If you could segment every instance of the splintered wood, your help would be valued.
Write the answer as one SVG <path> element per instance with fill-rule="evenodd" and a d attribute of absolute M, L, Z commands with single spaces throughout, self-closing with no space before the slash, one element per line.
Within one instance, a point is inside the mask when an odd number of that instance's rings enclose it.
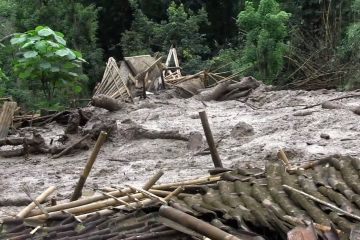
<path fill-rule="evenodd" d="M 5 138 L 8 134 L 8 132 L 13 120 L 14 113 L 17 107 L 17 103 L 16 102 L 6 101 L 8 102 L 4 102 L 0 116 L 0 138 Z"/>
<path fill-rule="evenodd" d="M 127 79 L 122 78 L 120 70 L 114 58 L 110 57 L 108 60 L 107 64 L 102 80 L 98 85 L 95 92 L 94 96 L 98 95 L 103 94 L 112 98 L 117 99 L 124 99 L 124 100 L 128 98 L 132 99 L 132 96 L 128 88 L 126 83 Z"/>

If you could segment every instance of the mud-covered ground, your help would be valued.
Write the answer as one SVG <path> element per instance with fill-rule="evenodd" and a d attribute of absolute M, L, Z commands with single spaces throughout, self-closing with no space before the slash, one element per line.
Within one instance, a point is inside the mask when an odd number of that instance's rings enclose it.
<path fill-rule="evenodd" d="M 262 166 L 268 161 L 277 161 L 276 153 L 280 147 L 285 149 L 291 162 L 303 162 L 335 154 L 350 155 L 360 157 L 360 116 L 347 109 L 325 109 L 319 106 L 304 110 L 304 106 L 320 103 L 326 100 L 352 94 L 325 90 L 318 91 L 278 91 L 253 93 L 246 103 L 240 101 L 208 102 L 204 103 L 193 99 L 168 99 L 163 96 L 152 96 L 148 99 L 124 110 L 112 113 L 99 108 L 96 112 L 100 117 L 117 119 L 117 128 L 121 129 L 126 119 L 130 119 L 147 129 L 156 130 L 178 130 L 185 135 L 194 132 L 203 133 L 198 111 L 206 110 L 215 140 L 220 140 L 218 150 L 225 167 L 233 167 L 246 164 Z M 160 169 L 166 173 L 159 182 L 169 182 L 207 174 L 208 169 L 213 167 L 210 155 L 198 155 L 199 150 L 189 150 L 187 141 L 162 139 L 149 139 L 127 140 L 117 130 L 105 144 L 101 150 L 86 184 L 84 195 L 91 195 L 93 188 L 127 184 L 140 186 Z M 51 185 L 55 185 L 57 189 L 56 197 L 60 200 L 69 198 L 88 157 L 91 149 L 57 159 L 52 159 L 50 155 L 30 155 L 29 160 L 23 157 L 9 158 L 0 158 L 0 201 L 27 198 L 20 188 L 24 182 L 32 188 L 34 197 Z M 51 122 L 40 133 L 48 140 L 63 131 L 63 127 Z M 360 106 L 360 98 L 348 98 L 336 102 L 351 106 Z M 0 207 L 0 217 L 16 212 L 20 207 Z M 320 134 L 328 134 L 330 139 L 321 138 Z M 203 149 L 207 142 L 203 136 Z"/>

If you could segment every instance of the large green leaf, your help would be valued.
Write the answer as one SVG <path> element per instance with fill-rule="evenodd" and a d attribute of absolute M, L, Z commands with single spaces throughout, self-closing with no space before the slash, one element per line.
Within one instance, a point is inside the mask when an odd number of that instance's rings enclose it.
<path fill-rule="evenodd" d="M 54 66 L 50 68 L 50 71 L 53 72 L 60 72 L 60 68 L 56 66 Z"/>
<path fill-rule="evenodd" d="M 26 39 L 26 35 L 20 35 L 22 36 L 12 38 L 10 41 L 11 44 L 14 45 L 19 44 L 25 42 L 27 38 Z"/>
<path fill-rule="evenodd" d="M 54 53 L 57 55 L 61 57 L 67 56 L 69 53 L 69 49 L 65 48 L 63 49 L 58 50 Z"/>
<path fill-rule="evenodd" d="M 25 43 L 21 48 L 26 48 L 30 46 L 34 45 L 35 41 L 29 41 Z"/>
<path fill-rule="evenodd" d="M 40 41 L 35 43 L 35 48 L 41 52 L 46 52 L 48 46 L 46 41 Z"/>
<path fill-rule="evenodd" d="M 43 62 L 39 64 L 40 68 L 44 69 L 48 69 L 51 68 L 51 64 L 47 62 Z"/>
<path fill-rule="evenodd" d="M 45 28 L 44 26 L 38 26 L 35 28 L 35 32 L 36 30 L 37 32 Z"/>
<path fill-rule="evenodd" d="M 63 49 L 58 50 L 54 53 L 57 55 L 61 57 L 65 57 L 66 56 L 69 60 L 73 60 L 76 59 L 76 56 L 74 52 L 67 48 L 65 48 Z"/>
<path fill-rule="evenodd" d="M 24 58 L 26 58 L 27 59 L 36 57 L 38 54 L 36 51 L 28 51 L 23 54 Z"/>
<path fill-rule="evenodd" d="M 59 44 L 49 40 L 46 42 L 53 47 L 56 48 L 60 48 L 60 45 Z"/>
<path fill-rule="evenodd" d="M 72 72 L 68 72 L 67 74 L 74 77 L 78 77 L 79 75 L 76 73 Z"/>
<path fill-rule="evenodd" d="M 44 37 L 56 34 L 54 32 L 54 31 L 47 27 L 44 28 L 38 31 L 38 35 L 40 36 L 44 36 Z"/>
<path fill-rule="evenodd" d="M 65 45 L 66 45 L 66 41 L 61 37 L 57 35 L 54 35 L 55 40 L 60 44 Z"/>

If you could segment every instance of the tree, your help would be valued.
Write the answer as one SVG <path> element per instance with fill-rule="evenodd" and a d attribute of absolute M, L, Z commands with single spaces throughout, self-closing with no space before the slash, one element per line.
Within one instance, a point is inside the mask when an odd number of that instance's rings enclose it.
<path fill-rule="evenodd" d="M 85 62 L 80 52 L 66 48 L 66 42 L 63 38 L 64 36 L 62 33 L 53 31 L 48 27 L 39 26 L 34 29 L 21 34 L 16 34 L 11 40 L 11 44 L 18 46 L 19 50 L 18 54 L 19 56 L 14 65 L 14 71 L 20 78 L 24 80 L 24 84 L 30 89 L 35 92 L 39 89 L 41 89 L 50 106 L 56 90 L 60 91 L 64 94 L 64 90 L 69 88 L 76 92 L 80 92 L 81 88 L 78 81 L 81 79 L 81 63 Z"/>
<path fill-rule="evenodd" d="M 147 54 L 159 51 L 166 55 L 172 45 L 176 47 L 180 61 L 184 70 L 189 73 L 203 68 L 203 59 L 209 56 L 210 50 L 206 43 L 206 36 L 200 32 L 200 24 L 208 24 L 207 14 L 204 8 L 201 9 L 196 13 L 190 10 L 186 10 L 183 4 L 177 5 L 173 2 L 170 4 L 167 10 L 167 19 L 158 23 L 148 18 L 141 10 L 136 2 L 133 3 L 134 11 L 134 20 L 130 30 L 125 32 L 122 36 L 121 45 L 123 50 L 126 55 L 130 55 Z"/>
<path fill-rule="evenodd" d="M 240 29 L 246 31 L 246 44 L 242 52 L 242 63 L 251 67 L 251 72 L 255 71 L 255 76 L 266 81 L 266 82 L 271 83 L 283 68 L 283 57 L 286 47 L 284 42 L 287 35 L 287 23 L 291 14 L 281 11 L 281 10 L 276 0 L 261 0 L 256 10 L 252 2 L 246 2 L 245 10 L 240 12 L 237 21 Z"/>
<path fill-rule="evenodd" d="M 104 65 L 102 57 L 102 49 L 98 47 L 97 39 L 98 23 L 98 13 L 99 9 L 93 4 L 83 4 L 78 1 L 70 0 L 29 0 L 25 1 L 21 0 L 12 0 L 17 3 L 15 21 L 17 31 L 23 32 L 29 29 L 33 29 L 37 26 L 41 25 L 45 25 L 64 33 L 67 37 L 67 42 L 69 47 L 82 52 L 86 56 L 87 64 L 84 64 L 84 71 L 89 79 L 89 89 L 93 88 L 96 82 L 100 79 L 103 72 Z"/>

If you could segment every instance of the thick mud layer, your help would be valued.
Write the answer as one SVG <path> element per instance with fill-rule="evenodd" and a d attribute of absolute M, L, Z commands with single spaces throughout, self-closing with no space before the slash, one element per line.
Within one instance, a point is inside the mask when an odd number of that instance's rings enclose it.
<path fill-rule="evenodd" d="M 85 186 L 84 195 L 93 194 L 93 189 L 114 185 L 129 184 L 141 187 L 147 179 L 161 169 L 166 173 L 159 182 L 169 182 L 207 174 L 208 169 L 213 167 L 211 156 L 198 154 L 201 149 L 207 148 L 198 112 L 206 110 L 215 140 L 219 141 L 218 150 L 225 167 L 233 167 L 248 164 L 262 167 L 267 161 L 277 161 L 277 152 L 280 147 L 286 151 L 291 163 L 299 163 L 335 154 L 340 154 L 360 157 L 360 127 L 359 122 L 360 116 L 347 109 L 324 109 L 320 106 L 304 110 L 304 106 L 323 102 L 330 99 L 352 94 L 323 90 L 321 91 L 278 91 L 253 93 L 246 103 L 239 101 L 211 102 L 200 102 L 194 99 L 165 99 L 161 96 L 152 96 L 132 107 L 112 113 L 100 111 L 98 118 L 116 119 L 118 128 L 107 141 L 101 150 Z M 4 203 L 26 198 L 20 186 L 25 183 L 32 188 L 34 197 L 51 185 L 55 185 L 57 189 L 56 198 L 60 200 L 69 198 L 90 153 L 92 145 L 89 150 L 52 160 L 51 155 L 30 155 L 29 160 L 23 157 L 9 158 L 0 158 L 0 202 Z M 129 119 L 149 130 L 176 130 L 187 135 L 193 132 L 200 132 L 203 136 L 203 145 L 200 150 L 196 149 L 190 150 L 187 141 L 167 139 L 126 139 L 120 131 Z M 62 132 L 64 128 L 52 123 L 41 131 L 47 140 Z M 347 106 L 360 106 L 360 98 L 348 98 L 337 101 Z M 0 207 L 0 217 L 6 216 L 20 207 Z"/>

